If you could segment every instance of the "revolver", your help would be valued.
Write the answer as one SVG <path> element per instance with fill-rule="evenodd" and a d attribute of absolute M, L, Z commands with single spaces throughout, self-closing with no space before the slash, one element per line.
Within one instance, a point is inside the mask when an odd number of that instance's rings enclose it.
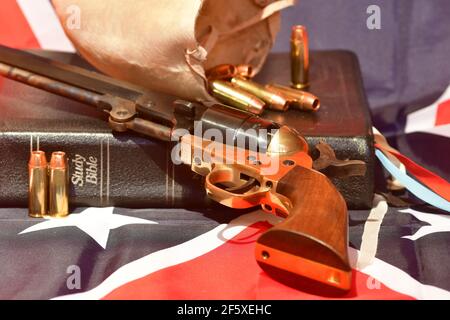
<path fill-rule="evenodd" d="M 279 271 L 310 280 L 346 291 L 351 288 L 351 269 L 348 257 L 348 218 L 346 204 L 342 196 L 326 176 L 312 169 L 313 163 L 306 140 L 293 129 L 264 119 L 252 114 L 213 102 L 200 103 L 176 100 L 171 115 L 159 111 L 148 94 L 104 75 L 85 69 L 51 60 L 23 51 L 0 46 L 0 75 L 92 106 L 107 114 L 110 127 L 117 132 L 132 131 L 150 138 L 175 143 L 174 153 L 178 161 L 187 165 L 196 173 L 205 177 L 205 188 L 208 196 L 222 205 L 237 209 L 261 207 L 263 211 L 285 218 L 281 222 L 269 229 L 258 238 L 255 249 L 256 260 L 260 267 L 275 278 Z M 223 141 L 216 136 L 228 137 Z"/>

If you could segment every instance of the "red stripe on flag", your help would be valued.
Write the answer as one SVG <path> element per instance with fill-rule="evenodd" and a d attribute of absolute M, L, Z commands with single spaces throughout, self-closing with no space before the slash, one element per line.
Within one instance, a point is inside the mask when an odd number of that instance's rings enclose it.
<path fill-rule="evenodd" d="M 247 228 L 235 237 L 216 249 L 204 255 L 189 261 L 156 272 L 137 280 L 128 283 L 116 289 L 103 299 L 247 299 L 324 299 L 328 298 L 363 299 L 410 299 L 412 298 L 392 290 L 370 278 L 366 275 L 357 271 L 353 271 L 353 290 L 343 296 L 324 291 L 317 292 L 317 287 L 313 293 L 308 287 L 301 287 L 302 291 L 288 286 L 274 280 L 259 268 L 254 257 L 255 241 L 264 231 L 272 226 L 267 223 L 258 222 Z"/>
<path fill-rule="evenodd" d="M 6 45 L 12 47 L 24 49 L 33 48 L 41 48 L 35 36 L 20 8 L 17 4 L 15 0 L 3 0 L 0 5 L 0 44 Z"/>
<path fill-rule="evenodd" d="M 444 102 L 439 104 L 437 108 L 436 119 L 435 125 L 437 126 L 441 125 L 450 124 L 450 100 L 448 100 Z"/>
<path fill-rule="evenodd" d="M 375 144 L 375 147 L 386 153 L 387 152 L 394 156 L 405 166 L 406 170 L 427 187 L 448 201 L 450 201 L 450 183 L 445 180 L 432 172 L 419 165 L 410 159 L 403 155 L 393 149 L 384 147 L 380 144 Z"/>

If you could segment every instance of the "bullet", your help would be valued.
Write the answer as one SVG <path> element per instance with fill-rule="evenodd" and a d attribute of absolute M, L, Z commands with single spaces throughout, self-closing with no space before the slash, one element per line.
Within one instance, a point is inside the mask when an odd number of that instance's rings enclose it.
<path fill-rule="evenodd" d="M 292 29 L 290 44 L 291 44 L 291 77 L 292 87 L 296 89 L 306 89 L 309 85 L 309 56 L 308 37 L 306 27 L 299 25 L 295 25 Z"/>
<path fill-rule="evenodd" d="M 30 157 L 28 166 L 29 170 L 29 217 L 40 218 L 47 214 L 47 205 L 48 187 L 47 162 L 45 153 L 41 151 L 33 151 Z"/>
<path fill-rule="evenodd" d="M 237 76 L 243 77 L 244 78 L 249 79 L 253 77 L 253 69 L 251 65 L 243 64 L 239 64 L 241 65 L 237 65 L 236 68 Z"/>
<path fill-rule="evenodd" d="M 281 111 L 285 111 L 289 107 L 288 103 L 288 99 L 282 94 L 273 91 L 267 90 L 264 86 L 250 80 L 239 77 L 235 77 L 230 80 L 233 84 L 241 89 L 246 91 L 254 95 L 266 103 L 270 109 Z"/>
<path fill-rule="evenodd" d="M 66 217 L 69 213 L 69 206 L 68 191 L 69 187 L 68 172 L 67 158 L 65 152 L 53 152 L 52 155 L 49 167 L 49 215 L 52 217 Z"/>
<path fill-rule="evenodd" d="M 315 111 L 319 110 L 320 106 L 320 100 L 314 95 L 308 92 L 287 87 L 279 85 L 272 84 L 264 86 L 269 90 L 280 92 L 278 93 L 283 94 L 289 99 L 289 106 L 303 111 Z"/>
<path fill-rule="evenodd" d="M 217 66 L 210 69 L 206 70 L 205 74 L 208 79 L 208 80 L 212 81 L 217 80 L 228 80 L 237 75 L 238 73 L 237 69 L 234 65 L 228 64 L 222 64 Z"/>
<path fill-rule="evenodd" d="M 211 90 L 213 95 L 217 98 L 224 103 L 236 108 L 253 113 L 258 115 L 262 113 L 264 110 L 265 103 L 254 95 L 236 87 L 229 83 L 221 80 L 215 80 L 210 83 Z"/>

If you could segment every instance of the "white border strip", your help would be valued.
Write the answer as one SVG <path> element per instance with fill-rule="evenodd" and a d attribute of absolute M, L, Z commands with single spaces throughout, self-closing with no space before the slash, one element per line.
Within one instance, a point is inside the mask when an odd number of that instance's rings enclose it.
<path fill-rule="evenodd" d="M 19 6 L 26 18 L 32 30 L 42 49 L 51 50 L 70 52 L 76 52 L 72 44 L 65 34 L 54 10 L 49 0 L 16 0 Z"/>
<path fill-rule="evenodd" d="M 233 238 L 249 226 L 260 221 L 267 221 L 272 224 L 278 223 L 281 219 L 261 211 L 257 211 L 237 218 L 228 224 L 223 224 L 210 231 L 182 244 L 155 252 L 125 265 L 118 269 L 102 283 L 96 287 L 87 292 L 53 298 L 57 300 L 96 300 L 104 297 L 122 285 L 146 276 L 162 269 L 188 261 L 208 253 L 222 245 L 229 239 Z M 405 272 L 379 259 L 374 259 L 373 263 L 360 271 L 379 281 L 392 290 L 419 299 L 450 299 L 450 292 L 433 286 L 423 284 L 413 278 Z M 355 269 L 359 251 L 349 247 L 352 264 Z"/>

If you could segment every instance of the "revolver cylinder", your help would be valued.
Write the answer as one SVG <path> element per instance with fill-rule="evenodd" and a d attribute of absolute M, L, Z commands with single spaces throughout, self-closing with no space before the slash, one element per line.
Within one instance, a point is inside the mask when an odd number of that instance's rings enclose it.
<path fill-rule="evenodd" d="M 229 145 L 238 146 L 254 151 L 262 152 L 266 152 L 271 142 L 274 132 L 279 129 L 279 125 L 256 116 L 251 113 L 245 112 L 227 107 L 219 104 L 215 104 L 208 107 L 201 117 L 203 134 L 206 130 L 215 129 L 221 133 L 223 137 L 232 137 L 232 140 L 226 139 L 225 143 Z"/>

